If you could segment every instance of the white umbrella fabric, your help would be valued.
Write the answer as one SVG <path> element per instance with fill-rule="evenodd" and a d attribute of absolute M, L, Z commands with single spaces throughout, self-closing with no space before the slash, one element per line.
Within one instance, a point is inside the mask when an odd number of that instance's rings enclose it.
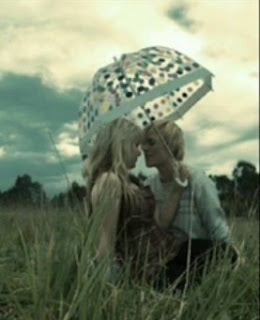
<path fill-rule="evenodd" d="M 152 46 L 136 52 L 122 55 L 122 57 L 109 65 L 98 70 L 94 76 L 91 84 L 88 89 L 80 106 L 79 137 L 80 152 L 85 159 L 94 136 L 99 127 L 115 119 L 123 116 L 133 121 L 142 128 L 155 120 L 166 118 L 176 120 L 182 117 L 192 106 L 212 89 L 212 73 L 190 58 L 176 50 L 170 48 L 158 46 Z"/>

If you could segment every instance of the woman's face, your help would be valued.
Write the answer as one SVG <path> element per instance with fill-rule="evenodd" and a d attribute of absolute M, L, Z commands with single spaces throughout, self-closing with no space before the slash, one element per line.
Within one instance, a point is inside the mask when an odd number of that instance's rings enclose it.
<path fill-rule="evenodd" d="M 139 138 L 136 138 L 132 140 L 134 141 L 128 142 L 126 143 L 124 147 L 125 147 L 124 150 L 125 162 L 128 169 L 131 169 L 135 167 L 138 158 L 141 154 L 140 147 L 140 142 L 141 142 Z"/>
<path fill-rule="evenodd" d="M 146 165 L 148 167 L 160 167 L 164 165 L 172 158 L 164 145 L 156 133 L 151 130 L 144 134 L 144 135 L 142 143 L 142 149 L 144 153 Z"/>

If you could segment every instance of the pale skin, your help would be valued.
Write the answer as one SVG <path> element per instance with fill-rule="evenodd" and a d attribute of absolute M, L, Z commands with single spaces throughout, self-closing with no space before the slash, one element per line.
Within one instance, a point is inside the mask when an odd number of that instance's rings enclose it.
<path fill-rule="evenodd" d="M 120 209 L 120 203 L 122 196 L 121 183 L 117 175 L 111 172 L 110 173 L 106 172 L 101 175 L 96 182 L 92 190 L 91 197 L 93 211 L 98 210 L 102 205 L 107 209 L 101 223 L 101 235 L 97 250 L 96 259 L 100 260 L 101 259 L 108 255 L 113 255 L 115 247 L 117 226 Z M 180 186 L 174 186 L 171 191 L 162 209 L 163 213 L 156 210 L 154 214 L 155 220 L 159 226 L 165 229 L 169 226 L 174 218 L 177 211 L 178 203 L 183 190 Z M 131 161 L 128 166 L 130 169 L 135 166 L 136 161 L 140 153 L 139 147 L 137 143 L 132 144 Z M 109 194 L 106 198 L 107 192 L 109 189 Z"/>
<path fill-rule="evenodd" d="M 145 157 L 146 165 L 149 167 L 156 167 L 159 173 L 160 178 L 161 182 L 168 182 L 172 181 L 176 178 L 179 178 L 181 180 L 189 179 L 189 173 L 188 169 L 184 163 L 175 159 L 169 152 L 160 140 L 160 139 L 154 130 L 149 130 L 145 135 L 142 145 L 142 149 L 144 153 Z M 179 192 L 179 199 L 184 189 L 174 191 L 174 186 L 169 197 L 175 204 L 174 211 L 171 212 L 171 207 L 167 210 L 163 210 L 162 214 L 156 213 L 155 218 L 158 224 L 163 228 L 167 228 L 173 220 L 177 213 L 177 201 L 173 200 L 172 196 L 178 197 L 177 195 Z M 245 261 L 239 256 L 239 250 L 232 244 L 233 249 L 235 250 L 239 257 L 236 268 Z"/>
<path fill-rule="evenodd" d="M 154 215 L 155 220 L 158 225 L 163 229 L 167 229 L 169 227 L 176 216 L 179 203 L 179 201 L 183 192 L 183 188 L 177 186 L 173 186 L 168 195 L 167 199 L 163 206 L 161 210 L 156 209 Z"/>
<path fill-rule="evenodd" d="M 93 211 L 97 210 L 102 206 L 106 208 L 106 212 L 102 220 L 101 225 L 101 232 L 100 239 L 97 250 L 96 259 L 99 260 L 112 253 L 113 253 L 116 239 L 116 230 L 120 208 L 121 194 L 121 184 L 119 178 L 113 173 L 104 173 L 97 181 L 92 189 L 91 198 Z M 107 190 L 111 190 L 109 197 L 105 198 L 104 193 Z"/>
<path fill-rule="evenodd" d="M 142 149 L 144 153 L 147 166 L 150 167 L 155 166 L 159 172 L 161 182 L 167 182 L 172 181 L 176 178 L 181 178 L 179 179 L 184 180 L 189 177 L 189 173 L 187 168 L 182 161 L 178 161 L 174 156 L 174 155 L 169 153 L 169 152 L 163 144 L 157 134 L 152 129 L 146 133 L 142 143 Z"/>
<path fill-rule="evenodd" d="M 182 182 L 189 178 L 189 173 L 187 167 L 181 162 L 175 159 L 174 155 L 170 154 L 161 141 L 156 132 L 151 131 L 146 134 L 142 143 L 142 149 L 144 153 L 147 166 L 150 167 L 156 164 L 156 168 L 158 169 L 161 182 L 168 182 L 172 181 L 176 178 L 179 178 Z M 155 219 L 158 225 L 164 229 L 168 228 L 176 216 L 178 207 L 179 201 L 184 190 L 185 189 L 177 184 L 173 185 L 170 191 L 166 202 L 161 212 L 155 211 Z"/>

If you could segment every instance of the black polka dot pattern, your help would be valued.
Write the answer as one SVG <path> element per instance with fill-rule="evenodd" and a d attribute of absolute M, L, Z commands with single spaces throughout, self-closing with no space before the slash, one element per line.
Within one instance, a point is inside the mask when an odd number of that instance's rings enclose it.
<path fill-rule="evenodd" d="M 119 117 L 125 114 L 124 106 L 133 102 L 133 107 L 132 111 L 127 111 L 127 116 L 142 127 L 157 119 L 161 119 L 169 116 L 182 107 L 205 83 L 204 79 L 191 80 L 188 84 L 167 92 L 162 92 L 161 96 L 150 101 L 146 96 L 149 97 L 149 93 L 162 87 L 167 84 L 183 77 L 188 77 L 202 67 L 196 62 L 185 55 L 173 49 L 158 46 L 154 47 L 145 48 L 137 52 L 122 55 L 121 59 L 97 71 L 89 88 L 83 98 L 79 114 L 80 119 L 78 127 L 79 131 L 80 144 L 87 140 L 88 135 L 92 136 L 92 130 L 96 121 L 104 118 L 110 113 L 114 115 L 110 119 Z M 134 105 L 134 101 L 139 97 L 143 97 L 145 102 L 143 106 Z"/>

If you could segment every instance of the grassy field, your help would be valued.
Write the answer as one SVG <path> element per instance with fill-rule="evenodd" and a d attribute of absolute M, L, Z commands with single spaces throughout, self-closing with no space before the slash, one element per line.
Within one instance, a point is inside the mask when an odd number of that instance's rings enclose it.
<path fill-rule="evenodd" d="M 174 294 L 170 288 L 163 292 L 157 292 L 147 286 L 133 283 L 126 275 L 121 286 L 114 285 L 106 280 L 106 264 L 94 267 L 92 263 L 93 249 L 97 233 L 82 211 L 69 209 L 65 212 L 60 212 L 48 209 L 38 211 L 18 210 L 0 212 L 0 319 L 47 320 L 67 320 L 71 319 L 86 320 L 131 320 L 158 320 L 162 319 L 209 320 L 217 319 L 252 320 L 258 319 L 259 305 L 259 229 L 258 221 L 247 221 L 236 219 L 230 221 L 237 244 L 246 262 L 235 272 L 231 272 L 227 262 L 211 270 L 200 286 L 190 288 L 184 296 Z"/>

